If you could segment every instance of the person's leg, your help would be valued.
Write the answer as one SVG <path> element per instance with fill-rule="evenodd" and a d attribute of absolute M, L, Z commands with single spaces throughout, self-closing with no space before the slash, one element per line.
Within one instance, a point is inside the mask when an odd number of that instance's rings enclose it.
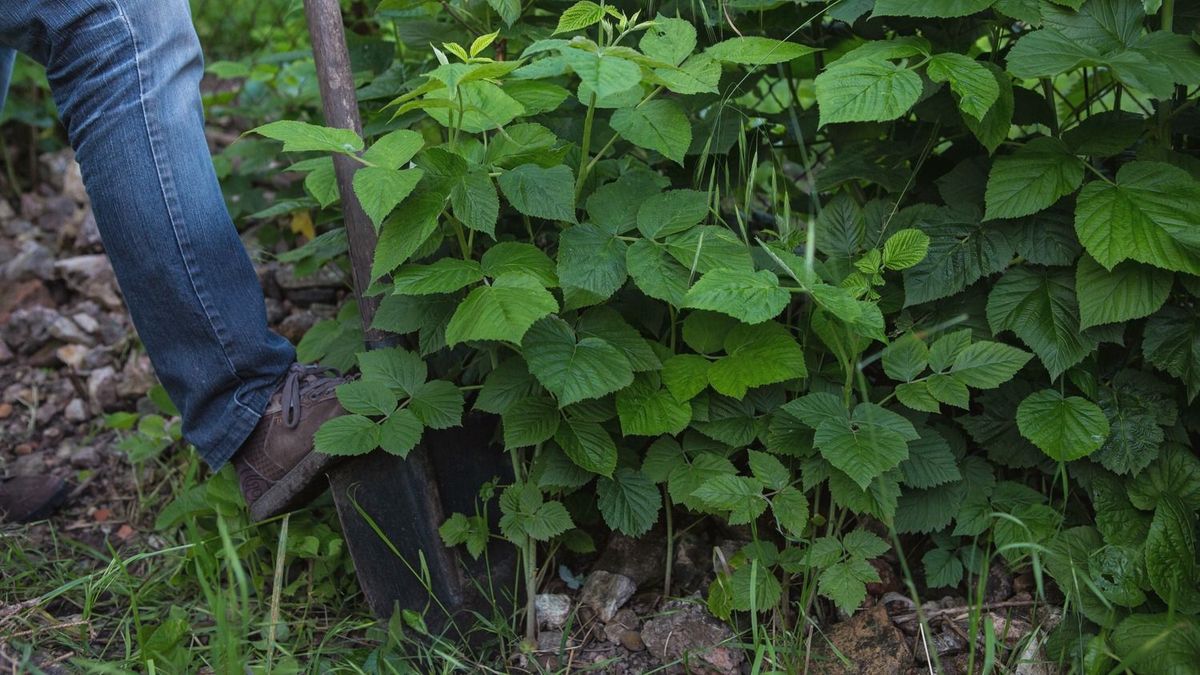
<path fill-rule="evenodd" d="M 12 49 L 8 49 L 0 47 L 0 113 L 3 112 L 7 92 L 15 60 L 16 52 Z"/>
<path fill-rule="evenodd" d="M 104 243 L 138 331 L 159 377 L 182 414 L 185 434 L 214 469 L 226 463 L 250 435 L 295 358 L 291 344 L 268 329 L 260 283 L 227 212 L 206 145 L 198 85 L 202 72 L 201 54 L 185 0 L 0 0 L 0 47 L 17 48 L 45 65 L 57 106 L 79 162 Z"/>

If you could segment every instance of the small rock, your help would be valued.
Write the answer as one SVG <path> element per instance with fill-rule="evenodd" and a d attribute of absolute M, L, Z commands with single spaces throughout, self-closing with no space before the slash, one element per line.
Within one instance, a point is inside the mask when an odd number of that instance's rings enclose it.
<path fill-rule="evenodd" d="M 6 199 L 0 198 L 0 223 L 16 218 L 16 213 Z"/>
<path fill-rule="evenodd" d="M 58 261 L 54 266 L 71 289 L 112 309 L 119 309 L 124 306 L 117 291 L 116 279 L 108 258 L 103 253 L 78 256 Z"/>
<path fill-rule="evenodd" d="M 28 279 L 35 279 L 48 280 L 54 277 L 54 254 L 45 246 L 33 240 L 27 240 L 21 243 L 17 254 L 8 261 L 0 266 L 0 280 L 17 281 Z"/>
<path fill-rule="evenodd" d="M 740 666 L 744 659 L 743 651 L 732 643 L 735 634 L 728 626 L 714 617 L 698 601 L 672 600 L 663 606 L 661 615 L 648 620 L 642 630 L 640 636 L 649 652 L 662 662 L 682 661 L 689 672 L 718 673 L 722 675 L 732 675 L 740 672 Z"/>
<path fill-rule="evenodd" d="M 79 469 L 88 469 L 93 468 L 99 465 L 101 459 L 99 453 L 94 447 L 88 446 L 84 446 L 72 453 L 70 460 L 72 467 Z"/>
<path fill-rule="evenodd" d="M 901 584 L 899 579 L 890 563 L 883 559 L 873 559 L 868 562 L 876 569 L 881 581 L 870 583 L 866 586 L 868 593 L 874 596 L 881 596 L 887 593 L 899 592 Z"/>
<path fill-rule="evenodd" d="M 123 541 L 127 541 L 134 535 L 135 531 L 129 524 L 123 524 L 116 533 L 116 536 Z"/>
<path fill-rule="evenodd" d="M 75 398 L 68 403 L 64 410 L 64 415 L 67 420 L 74 422 L 82 422 L 88 419 L 86 407 L 83 400 L 79 398 Z"/>
<path fill-rule="evenodd" d="M 985 601 L 989 604 L 998 603 L 1011 598 L 1014 593 L 1014 584 L 1012 575 L 1003 564 L 995 563 L 989 569 L 985 589 Z"/>
<path fill-rule="evenodd" d="M 64 364 L 76 370 L 80 370 L 91 351 L 89 348 L 78 344 L 69 344 L 58 348 L 55 353 L 57 358 Z"/>
<path fill-rule="evenodd" d="M 695 588 L 703 585 L 706 578 L 710 573 L 711 549 L 706 538 L 702 535 L 692 531 L 688 531 L 679 536 L 676 544 L 673 568 L 673 584 L 680 588 Z"/>
<path fill-rule="evenodd" d="M 129 359 L 122 370 L 116 386 L 117 395 L 125 399 L 136 399 L 146 394 L 157 382 L 149 357 L 143 353 L 135 353 Z"/>
<path fill-rule="evenodd" d="M 633 595 L 637 588 L 636 583 L 630 578 L 620 574 L 615 574 L 601 570 L 596 570 L 589 574 L 580 595 L 580 603 L 595 610 L 601 621 L 606 623 L 612 620 L 616 613 Z"/>
<path fill-rule="evenodd" d="M 84 205 L 88 203 L 88 197 L 81 174 L 80 165 L 76 162 L 72 156 L 62 175 L 62 194 L 71 199 L 80 205 Z"/>
<path fill-rule="evenodd" d="M 90 345 L 94 344 L 94 339 L 77 324 L 69 318 L 59 315 L 54 320 L 50 325 L 49 330 L 51 335 L 55 338 L 64 342 L 78 344 Z"/>
<path fill-rule="evenodd" d="M 300 277 L 295 275 L 294 267 L 290 265 L 280 265 L 275 271 L 275 280 L 282 289 L 289 291 L 316 288 L 343 288 L 346 284 L 346 276 L 337 266 L 328 265 L 322 266 L 314 273 Z"/>
<path fill-rule="evenodd" d="M 538 625 L 545 628 L 557 629 L 563 627 L 571 613 L 571 598 L 564 594 L 538 594 L 535 598 L 535 609 Z"/>
<path fill-rule="evenodd" d="M 33 354 L 52 339 L 51 327 L 60 316 L 56 311 L 40 306 L 35 306 L 15 310 L 6 322 L 0 324 L 0 339 L 13 346 L 18 354 L 25 355 Z"/>
<path fill-rule="evenodd" d="M 108 521 L 112 516 L 112 511 L 107 508 L 103 507 L 95 510 L 92 514 L 93 520 L 98 523 L 103 523 Z"/>
<path fill-rule="evenodd" d="M 13 407 L 11 403 L 6 402 L 2 402 L 0 405 L 0 420 L 9 418 L 13 412 Z"/>
<path fill-rule="evenodd" d="M 71 320 L 84 331 L 90 334 L 96 333 L 100 329 L 100 324 L 95 318 L 88 314 L 80 312 L 72 315 Z"/>
<path fill-rule="evenodd" d="M 1013 616 L 1005 616 L 994 612 L 987 614 L 993 625 L 995 636 L 1008 647 L 1013 648 L 1025 638 L 1033 629 L 1032 625 L 1024 619 Z"/>
<path fill-rule="evenodd" d="M 301 338 L 317 323 L 318 317 L 310 311 L 306 310 L 300 312 L 294 313 L 283 319 L 278 325 L 276 330 L 282 336 L 294 344 L 298 344 Z"/>
<path fill-rule="evenodd" d="M 118 402 L 116 370 L 109 365 L 91 372 L 88 378 L 87 388 L 94 410 L 110 411 L 115 408 Z"/>
<path fill-rule="evenodd" d="M 284 320 L 287 316 L 287 311 L 283 303 L 275 298 L 265 297 L 264 300 L 268 324 L 275 325 Z"/>
<path fill-rule="evenodd" d="M 19 456 L 11 462 L 10 467 L 12 475 L 44 475 L 46 472 L 46 461 L 45 454 L 40 452 L 36 453 L 31 452 Z"/>
<path fill-rule="evenodd" d="M 626 649 L 632 652 L 638 652 L 644 650 L 646 646 L 639 632 L 632 630 L 625 630 L 621 635 L 618 642 Z"/>
<path fill-rule="evenodd" d="M 22 443 L 15 446 L 14 453 L 19 456 L 23 456 L 30 455 L 33 450 L 33 445 L 30 443 Z"/>
<path fill-rule="evenodd" d="M 74 248 L 81 252 L 88 251 L 92 251 L 98 248 L 102 245 L 102 240 L 94 214 L 91 208 L 87 207 L 80 222 L 78 230 L 74 242 Z"/>
<path fill-rule="evenodd" d="M 880 602 L 886 606 L 889 611 L 897 613 L 913 611 L 916 607 L 915 602 L 909 597 L 897 592 L 888 592 L 883 595 Z"/>
<path fill-rule="evenodd" d="M 603 552 L 592 568 L 626 576 L 633 580 L 639 586 L 645 586 L 664 577 L 666 546 L 660 530 L 656 529 L 636 539 L 619 533 L 610 534 Z"/>
<path fill-rule="evenodd" d="M 7 286 L 0 300 L 0 323 L 6 323 L 14 311 L 18 309 L 37 306 L 46 307 L 54 307 L 54 301 L 49 291 L 40 279 L 32 279 L 27 281 Z"/>
<path fill-rule="evenodd" d="M 624 634 L 628 631 L 637 629 L 640 624 L 638 616 L 629 608 L 624 608 L 617 612 L 613 619 L 604 626 L 604 632 L 605 636 L 609 642 L 620 643 Z"/>
<path fill-rule="evenodd" d="M 901 672 L 911 659 L 904 635 L 891 623 L 884 606 L 877 605 L 873 608 L 861 611 L 847 621 L 835 625 L 826 630 L 826 639 L 854 666 L 848 669 L 823 640 L 819 647 L 814 644 L 813 665 L 815 672 L 834 674 L 855 673 L 862 675 L 890 675 Z"/>
<path fill-rule="evenodd" d="M 936 634 L 928 642 L 928 648 L 931 652 L 935 651 L 939 658 L 955 655 L 966 648 L 966 641 L 950 629 Z M 925 663 L 929 662 L 925 649 L 925 643 L 918 636 L 913 647 L 918 661 Z"/>
<path fill-rule="evenodd" d="M 12 360 L 14 356 L 11 350 L 3 340 L 0 340 L 0 365 L 5 364 Z"/>

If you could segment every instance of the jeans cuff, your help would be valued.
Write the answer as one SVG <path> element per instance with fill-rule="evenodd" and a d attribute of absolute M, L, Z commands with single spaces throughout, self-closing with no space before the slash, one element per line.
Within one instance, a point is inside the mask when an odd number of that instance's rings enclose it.
<path fill-rule="evenodd" d="M 268 405 L 276 387 L 260 388 L 244 398 L 239 393 L 231 397 L 230 423 L 225 433 L 212 444 L 211 448 L 200 453 L 202 457 L 214 473 L 218 471 L 234 456 L 254 430 Z"/>

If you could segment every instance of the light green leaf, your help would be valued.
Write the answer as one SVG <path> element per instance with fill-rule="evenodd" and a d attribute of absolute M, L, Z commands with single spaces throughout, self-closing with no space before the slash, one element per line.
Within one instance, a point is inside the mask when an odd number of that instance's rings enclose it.
<path fill-rule="evenodd" d="M 337 456 L 358 455 L 366 454 L 380 445 L 380 426 L 366 417 L 352 414 L 336 417 L 324 422 L 314 435 L 314 449 L 320 453 Z"/>
<path fill-rule="evenodd" d="M 486 548 L 490 535 L 486 519 L 481 516 L 468 517 L 461 513 L 455 513 L 441 525 L 438 530 L 444 544 L 449 547 L 465 544 L 472 557 L 478 560 Z"/>
<path fill-rule="evenodd" d="M 444 196 L 429 192 L 419 192 L 408 198 L 403 217 L 393 217 L 386 220 L 383 225 L 374 255 L 371 272 L 372 281 L 392 271 L 408 260 L 430 237 L 437 228 L 439 215 L 444 207 Z"/>
<path fill-rule="evenodd" d="M 607 299 L 623 285 L 627 277 L 626 259 L 627 249 L 626 243 L 612 233 L 590 223 L 585 223 L 565 229 L 560 236 L 557 271 L 560 282 L 566 286 L 582 289 L 597 296 L 598 300 Z"/>
<path fill-rule="evenodd" d="M 710 361 L 701 356 L 692 354 L 680 354 L 667 359 L 663 364 L 662 378 L 664 384 L 677 400 L 684 401 L 690 400 L 696 396 L 708 386 Z"/>
<path fill-rule="evenodd" d="M 703 222 L 709 214 L 709 194 L 701 191 L 684 189 L 669 191 L 653 195 L 643 201 L 637 212 L 637 228 L 647 238 L 665 237 L 683 232 Z"/>
<path fill-rule="evenodd" d="M 957 352 L 950 372 L 955 379 L 970 387 L 985 389 L 995 388 L 1011 379 L 1032 357 L 1029 353 L 1002 343 L 982 341 L 970 345 Z"/>
<path fill-rule="evenodd" d="M 557 165 L 547 169 L 535 164 L 523 164 L 501 174 L 498 180 L 501 190 L 508 201 L 521 213 L 534 217 L 575 223 L 574 202 L 574 176 L 570 168 L 564 165 Z"/>
<path fill-rule="evenodd" d="M 437 429 L 444 429 L 459 426 L 462 420 L 464 401 L 461 391 L 453 383 L 443 380 L 431 380 L 412 391 L 409 408 L 426 427 Z"/>
<path fill-rule="evenodd" d="M 656 99 L 644 103 L 637 107 L 620 109 L 614 112 L 609 125 L 623 138 L 640 147 L 656 151 L 681 165 L 685 155 L 692 142 L 692 130 L 686 115 L 678 105 L 670 100 Z"/>
<path fill-rule="evenodd" d="M 705 53 L 714 59 L 725 62 L 753 66 L 769 65 L 787 62 L 820 50 L 819 49 L 796 43 L 758 36 L 748 36 L 728 39 L 709 47 Z"/>
<path fill-rule="evenodd" d="M 993 4 L 996 0 L 876 0 L 874 9 L 873 16 L 905 16 L 947 18 L 968 16 L 985 10 Z"/>
<path fill-rule="evenodd" d="M 909 421 L 897 414 L 884 409 L 875 404 L 863 403 L 857 406 L 850 417 L 830 417 L 821 422 L 816 429 L 814 441 L 822 456 L 835 467 L 841 470 L 864 490 L 869 486 L 872 480 L 898 465 L 908 457 L 908 441 L 920 438 Z"/>
<path fill-rule="evenodd" d="M 465 175 L 451 190 L 450 199 L 454 214 L 467 228 L 495 236 L 495 228 L 499 215 L 499 199 L 491 179 L 485 170 L 475 169 Z"/>
<path fill-rule="evenodd" d="M 425 295 L 451 293 L 483 279 L 483 273 L 478 263 L 472 260 L 464 260 L 456 258 L 442 258 L 428 265 L 416 264 L 403 266 L 393 274 L 393 292 L 398 295 Z"/>
<path fill-rule="evenodd" d="M 928 364 L 928 349 L 923 341 L 910 332 L 891 343 L 883 352 L 882 361 L 884 371 L 890 378 L 904 382 L 910 382 L 918 377 L 926 368 Z"/>
<path fill-rule="evenodd" d="M 424 145 L 424 139 L 419 133 L 406 129 L 402 129 L 385 134 L 369 147 L 363 155 L 364 159 L 378 166 L 391 169 L 398 169 L 411 160 Z"/>
<path fill-rule="evenodd" d="M 985 219 L 1015 218 L 1030 215 L 1051 206 L 1062 197 L 1075 191 L 1083 181 L 1084 163 L 1071 152 L 1063 142 L 1055 138 L 1039 137 L 1028 143 L 1011 156 L 996 159 L 989 175 L 985 197 L 986 207 Z"/>
<path fill-rule="evenodd" d="M 600 478 L 597 482 L 597 505 L 606 524 L 612 529 L 632 537 L 638 537 L 648 532 L 657 520 L 662 500 L 657 487 L 652 481 L 640 472 L 623 466 L 615 472 L 611 478 Z"/>
<path fill-rule="evenodd" d="M 583 0 L 572 5 L 561 14 L 556 28 L 553 34 L 557 34 L 585 29 L 601 21 L 605 15 L 604 9 L 599 5 L 588 0 Z"/>
<path fill-rule="evenodd" d="M 977 120 L 982 120 L 1001 95 L 994 75 L 981 63 L 965 55 L 952 52 L 933 55 L 927 65 L 927 73 L 933 82 L 949 82 L 952 92 L 957 95 L 959 108 L 966 115 Z"/>
<path fill-rule="evenodd" d="M 355 172 L 353 180 L 353 189 L 363 208 L 377 230 L 381 227 L 385 217 L 412 192 L 424 173 L 421 169 L 396 170 L 380 167 L 364 167 Z"/>
<path fill-rule="evenodd" d="M 930 237 L 918 229 L 911 228 L 898 231 L 889 237 L 885 243 L 882 255 L 882 264 L 890 270 L 902 270 L 910 268 L 920 263 L 926 256 L 929 247 Z"/>
<path fill-rule="evenodd" d="M 626 387 L 633 382 L 633 372 L 627 358 L 616 348 L 604 340 L 592 337 L 577 339 L 573 330 L 562 320 L 555 317 L 546 317 L 532 326 L 522 339 L 522 349 L 531 373 L 554 395 L 561 408 L 582 400 L 600 397 Z"/>
<path fill-rule="evenodd" d="M 396 409 L 397 398 L 386 384 L 375 381 L 364 381 L 347 382 L 338 386 L 336 390 L 338 401 L 347 412 L 371 416 L 386 416 Z"/>
<path fill-rule="evenodd" d="M 544 287 L 553 288 L 559 284 L 554 263 L 544 252 L 532 244 L 508 241 L 496 244 L 484 252 L 480 260 L 481 269 L 486 276 L 495 278 L 507 273 L 522 273 L 537 279 Z"/>
<path fill-rule="evenodd" d="M 360 152 L 364 146 L 363 140 L 352 130 L 319 126 L 299 121 L 281 120 L 260 126 L 245 133 L 255 133 L 283 142 L 283 152 L 303 152 L 310 151 L 331 152 L 347 154 Z"/>
<path fill-rule="evenodd" d="M 446 329 L 446 342 L 450 346 L 469 340 L 501 340 L 518 344 L 532 324 L 539 319 L 558 310 L 558 304 L 555 298 L 533 277 L 520 273 L 505 273 L 496 278 L 493 285 L 476 287 L 456 309 Z"/>
<path fill-rule="evenodd" d="M 807 500 L 802 491 L 793 487 L 785 487 L 771 498 L 772 509 L 777 521 L 784 530 L 794 536 L 799 537 L 803 535 L 809 519 L 809 508 Z"/>
<path fill-rule="evenodd" d="M 1090 256 L 1085 254 L 1079 260 L 1076 272 L 1076 287 L 1079 303 L 1081 328 L 1085 329 L 1102 324 L 1122 322 L 1151 315 L 1165 304 L 1173 283 L 1173 276 L 1171 272 L 1133 262 L 1127 262 L 1116 265 L 1111 271 L 1105 269 Z"/>
<path fill-rule="evenodd" d="M 866 584 L 879 581 L 878 572 L 866 561 L 859 559 L 852 559 L 847 561 L 839 562 L 823 570 L 818 577 L 818 589 L 820 594 L 832 600 L 840 609 L 848 614 L 853 614 L 867 597 Z"/>
<path fill-rule="evenodd" d="M 389 387 L 394 393 L 408 395 L 426 381 L 427 369 L 425 362 L 417 355 L 399 348 L 389 348 L 357 353 L 357 359 L 363 382 L 377 382 Z"/>
<path fill-rule="evenodd" d="M 582 421 L 568 418 L 565 424 L 561 424 L 554 438 L 566 455 L 579 467 L 603 476 L 611 476 L 616 467 L 617 457 L 617 450 L 613 439 L 598 423 Z"/>
<path fill-rule="evenodd" d="M 1200 660 L 1200 627 L 1194 618 L 1177 613 L 1134 614 L 1123 620 L 1111 634 L 1110 641 L 1116 654 L 1121 657 L 1123 666 L 1134 672 L 1150 675 L 1187 675 Z"/>
<path fill-rule="evenodd" d="M 922 88 L 920 76 L 913 71 L 886 61 L 860 60 L 828 67 L 815 79 L 816 95 L 818 100 L 821 126 L 832 123 L 864 121 L 890 121 L 903 115 L 917 102 Z"/>
<path fill-rule="evenodd" d="M 552 439 L 560 426 L 561 414 L 556 403 L 550 398 L 524 398 L 506 409 L 502 415 L 504 443 L 506 448 L 533 446 Z"/>
<path fill-rule="evenodd" d="M 641 70 L 637 64 L 613 54 L 600 51 L 589 51 L 578 48 L 564 48 L 561 53 L 569 66 L 589 89 L 601 100 L 625 91 L 639 84 L 641 80 Z"/>
<path fill-rule="evenodd" d="M 667 302 L 677 307 L 682 306 L 689 286 L 689 272 L 667 254 L 661 245 L 647 239 L 640 239 L 628 247 L 626 254 L 626 264 L 629 275 L 640 290 L 649 297 Z"/>
<path fill-rule="evenodd" d="M 755 325 L 737 325 L 726 335 L 724 346 L 727 355 L 713 363 L 707 370 L 709 382 L 718 393 L 741 399 L 750 388 L 806 377 L 807 373 L 803 350 L 785 327 L 775 322 L 767 322 Z"/>
<path fill-rule="evenodd" d="M 643 53 L 654 59 L 676 66 L 684 61 L 696 47 L 696 30 L 692 23 L 682 19 L 666 17 L 659 14 L 643 35 L 639 42 L 639 47 Z"/>
<path fill-rule="evenodd" d="M 707 273 L 687 292 L 684 307 L 710 310 L 728 315 L 750 324 L 760 323 L 776 316 L 784 310 L 790 300 L 790 293 L 781 287 L 775 274 L 767 270 L 753 271 L 736 269 L 717 269 Z"/>
<path fill-rule="evenodd" d="M 783 490 L 791 481 L 791 474 L 775 456 L 755 450 L 748 450 L 749 465 L 753 476 L 761 482 L 768 488 L 774 490 Z"/>
<path fill-rule="evenodd" d="M 1127 163 L 1118 171 L 1115 184 L 1099 181 L 1088 182 L 1078 197 L 1075 226 L 1080 241 L 1097 262 L 1110 270 L 1119 262 L 1130 259 L 1170 270 L 1200 274 L 1200 229 L 1196 228 L 1196 214 L 1200 212 L 1200 185 L 1182 169 L 1160 162 L 1135 161 Z"/>
<path fill-rule="evenodd" d="M 682 432 L 690 423 L 692 416 L 692 408 L 688 402 L 680 400 L 668 390 L 660 389 L 657 384 L 658 377 L 639 376 L 633 384 L 617 393 L 615 399 L 622 432 L 625 436 L 659 436 L 665 434 L 673 435 Z"/>
<path fill-rule="evenodd" d="M 487 0 L 488 3 L 506 24 L 511 27 L 521 15 L 521 0 Z"/>
<path fill-rule="evenodd" d="M 652 371 L 661 369 L 662 363 L 649 342 L 612 307 L 601 306 L 589 310 L 582 315 L 576 326 L 577 333 L 582 337 L 597 337 L 616 347 L 627 358 L 634 372 Z"/>
<path fill-rule="evenodd" d="M 1010 330 L 1035 352 L 1054 379 L 1079 362 L 1096 346 L 1096 340 L 1083 334 L 1080 327 L 1074 276 L 1067 270 L 1052 268 L 1034 268 L 1022 266 L 1012 268 L 996 283 L 988 297 L 987 317 L 993 333 Z"/>
<path fill-rule="evenodd" d="M 393 413 L 380 425 L 378 445 L 388 453 L 404 457 L 418 444 L 425 429 L 411 409 L 402 409 Z"/>
<path fill-rule="evenodd" d="M 706 506 L 711 509 L 728 513 L 728 520 L 731 525 L 746 524 L 751 522 L 767 510 L 768 504 L 762 493 L 763 485 L 756 479 L 742 476 L 730 475 L 718 475 L 705 480 L 692 494 Z"/>
<path fill-rule="evenodd" d="M 1059 461 L 1068 461 L 1087 456 L 1101 447 L 1109 433 L 1109 424 L 1101 409 L 1096 404 L 1077 396 L 1065 397 L 1056 390 L 1046 389 L 1032 394 L 1025 398 L 1018 407 L 1016 420 L 1021 434 L 1032 442 L 1050 457 Z"/>
<path fill-rule="evenodd" d="M 985 66 L 991 73 L 998 86 L 999 95 L 996 102 L 980 121 L 965 114 L 962 119 L 972 133 L 991 155 L 1009 136 L 1014 109 L 1014 97 L 1011 77 L 995 64 L 987 63 Z"/>

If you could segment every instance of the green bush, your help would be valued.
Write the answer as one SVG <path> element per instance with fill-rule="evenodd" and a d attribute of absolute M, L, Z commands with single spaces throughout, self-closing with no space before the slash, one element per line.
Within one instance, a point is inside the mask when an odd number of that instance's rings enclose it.
<path fill-rule="evenodd" d="M 329 152 L 360 159 L 354 189 L 380 234 L 371 291 L 384 296 L 374 326 L 411 337 L 409 348 L 357 355 L 363 379 L 338 391 L 350 415 L 327 423 L 318 434 L 319 449 L 337 454 L 410 451 L 426 429 L 458 425 L 465 406 L 499 416 L 518 479 L 500 493 L 501 536 L 522 547 L 531 579 L 540 542 L 586 550 L 592 540 L 575 525 L 598 513 L 610 529 L 637 536 L 679 508 L 751 527 L 756 540 L 707 591 L 709 608 L 726 619 L 744 612 L 809 613 L 815 592 L 847 613 L 857 609 L 878 572 L 867 561 L 902 545 L 923 588 L 977 586 L 990 556 L 1055 579 L 1071 615 L 1059 652 L 1098 673 L 1120 663 L 1141 673 L 1182 672 L 1200 660 L 1200 585 L 1196 543 L 1200 464 L 1191 443 L 1193 399 L 1200 390 L 1200 190 L 1193 88 L 1200 84 L 1195 7 L 1166 0 L 887 0 L 616 3 L 382 1 L 377 9 L 375 38 L 393 46 L 396 60 L 363 75 L 370 138 L 293 121 L 258 128 L 288 151 L 319 153 L 290 167 L 307 174 L 298 208 L 333 208 L 338 199 Z M 362 335 L 352 306 L 337 321 L 317 326 L 301 345 L 303 356 L 350 367 Z M 491 534 L 479 514 L 457 514 L 442 527 L 445 539 L 478 554 Z M 345 253 L 345 233 L 335 227 L 289 257 L 312 268 Z"/>

